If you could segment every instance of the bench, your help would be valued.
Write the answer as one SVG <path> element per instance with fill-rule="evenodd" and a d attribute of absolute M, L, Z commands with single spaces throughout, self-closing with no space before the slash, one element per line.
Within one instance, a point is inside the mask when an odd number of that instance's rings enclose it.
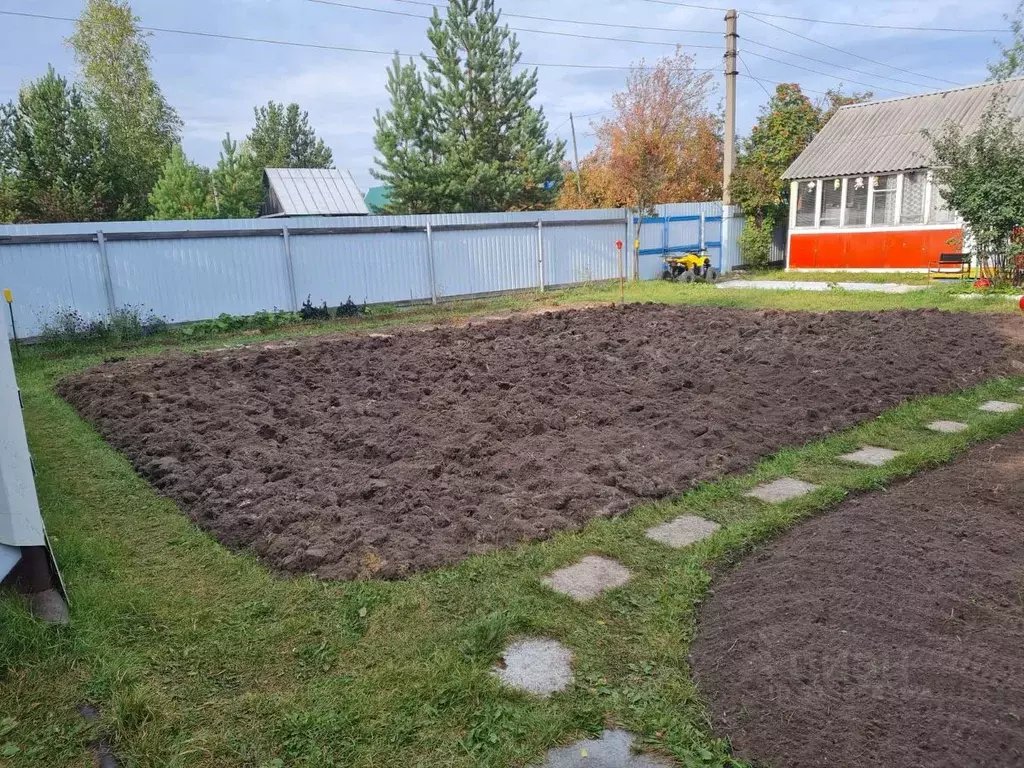
<path fill-rule="evenodd" d="M 971 275 L 972 256 L 968 253 L 942 253 L 937 260 L 929 263 L 928 270 L 928 279 L 968 279 Z"/>

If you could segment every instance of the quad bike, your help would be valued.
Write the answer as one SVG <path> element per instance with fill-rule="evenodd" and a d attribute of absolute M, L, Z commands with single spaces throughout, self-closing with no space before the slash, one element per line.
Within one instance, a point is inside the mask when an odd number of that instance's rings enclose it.
<path fill-rule="evenodd" d="M 665 256 L 663 260 L 664 264 L 662 279 L 676 282 L 691 283 L 697 281 L 712 283 L 718 279 L 719 275 L 718 271 L 711 265 L 711 261 L 708 257 L 706 251 L 685 253 L 680 255 Z"/>

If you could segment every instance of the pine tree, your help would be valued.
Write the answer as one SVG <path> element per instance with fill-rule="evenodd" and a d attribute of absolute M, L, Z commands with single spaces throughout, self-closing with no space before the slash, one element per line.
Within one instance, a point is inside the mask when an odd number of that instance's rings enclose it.
<path fill-rule="evenodd" d="M 254 108 L 255 124 L 246 141 L 254 154 L 260 173 L 266 168 L 331 168 L 333 161 L 332 151 L 316 134 L 309 122 L 308 113 L 301 110 L 298 104 L 292 103 L 287 106 L 270 101 L 266 106 Z"/>
<path fill-rule="evenodd" d="M 210 198 L 210 175 L 208 170 L 188 160 L 180 146 L 175 146 L 166 162 L 161 176 L 149 197 L 149 203 L 153 212 L 150 218 L 156 220 L 188 220 L 213 218 L 213 208 Z"/>
<path fill-rule="evenodd" d="M 108 183 L 118 204 L 117 217 L 128 219 L 143 219 L 149 210 L 147 199 L 173 148 L 179 143 L 182 123 L 176 112 L 168 104 L 151 74 L 149 47 L 139 21 L 125 0 L 89 0 L 68 43 L 74 48 L 85 91 L 98 114 L 107 143 Z"/>
<path fill-rule="evenodd" d="M 547 123 L 542 110 L 530 105 L 537 92 L 537 71 L 513 72 L 520 59 L 517 39 L 501 21 L 493 0 L 450 0 L 443 20 L 435 7 L 427 34 L 435 55 L 423 58 L 425 71 L 421 74 L 413 63 L 403 66 L 396 60 L 390 69 L 388 88 L 392 104 L 387 114 L 377 116 L 376 146 L 380 154 L 374 176 L 391 187 L 391 209 L 398 211 L 485 211 L 526 210 L 547 207 L 555 200 L 562 177 L 561 164 L 565 144 L 547 139 Z"/>
<path fill-rule="evenodd" d="M 5 109 L 10 141 L 6 154 L 9 171 L 6 186 L 11 197 L 8 204 L 21 221 L 38 222 L 88 221 L 106 219 L 105 150 L 100 129 L 80 92 L 50 67 L 43 77 L 22 89 L 16 113 Z"/>
<path fill-rule="evenodd" d="M 212 175 L 212 182 L 214 215 L 218 218 L 251 218 L 258 215 L 263 196 L 262 173 L 258 168 L 254 154 L 247 144 L 238 145 L 228 134 L 224 140 L 218 164 Z"/>

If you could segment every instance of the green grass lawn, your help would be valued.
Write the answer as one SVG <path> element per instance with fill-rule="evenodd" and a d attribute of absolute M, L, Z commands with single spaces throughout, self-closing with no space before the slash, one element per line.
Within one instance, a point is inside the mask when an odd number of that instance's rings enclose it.
<path fill-rule="evenodd" d="M 743 279 L 764 280 L 799 281 L 848 282 L 923 284 L 929 284 L 927 272 L 858 272 L 836 271 L 800 271 L 770 270 L 762 272 L 756 272 L 745 275 Z"/>
<path fill-rule="evenodd" d="M 974 410 L 979 402 L 995 398 L 1021 401 L 1024 379 L 995 381 L 963 393 L 911 402 L 853 430 L 767 459 L 748 474 L 701 487 L 677 500 L 644 506 L 617 520 L 594 521 L 583 531 L 483 556 L 401 582 L 328 583 L 273 577 L 251 558 L 229 553 L 157 494 L 52 391 L 56 378 L 100 361 L 109 350 L 49 358 L 29 349 L 18 369 L 40 498 L 49 531 L 71 592 L 73 624 L 61 629 L 34 623 L 17 597 L 0 602 L 0 766 L 91 766 L 88 743 L 102 732 L 124 766 L 520 766 L 542 755 L 546 749 L 615 723 L 632 730 L 651 749 L 675 756 L 686 766 L 733 766 L 726 742 L 711 738 L 706 710 L 689 677 L 686 656 L 711 563 L 730 563 L 802 518 L 837 503 L 850 491 L 867 490 L 948 460 L 971 444 L 1024 427 L 1024 414 L 984 414 Z M 629 288 L 628 300 L 797 308 L 861 308 L 938 306 L 971 311 L 1009 311 L 1005 299 L 961 302 L 940 291 L 894 297 L 719 290 L 650 282 Z M 506 641 L 524 634 L 556 637 L 576 651 L 576 685 L 546 701 L 503 690 L 489 672 Z M 540 297 L 526 295 L 302 329 L 303 333 L 386 326 L 407 320 L 437 322 L 495 310 L 617 300 L 618 287 L 599 285 Z M 633 582 L 583 606 L 540 586 L 540 577 L 589 553 L 603 553 L 634 569 Z M 725 526 L 715 536 L 685 551 L 669 550 L 644 538 L 643 529 L 685 513 L 702 515 Z M 778 507 L 766 507 L 740 495 L 759 481 L 790 474 L 823 485 L 818 493 Z M 839 465 L 834 457 L 864 443 L 904 450 L 906 454 L 881 470 Z M 936 435 L 922 426 L 937 418 L 967 421 L 972 427 L 960 435 Z M 88 727 L 75 708 L 88 702 L 102 711 L 100 722 Z M 186 348 L 252 342 L 252 337 L 214 338 Z M 149 354 L 164 348 L 162 341 L 116 354 Z"/>

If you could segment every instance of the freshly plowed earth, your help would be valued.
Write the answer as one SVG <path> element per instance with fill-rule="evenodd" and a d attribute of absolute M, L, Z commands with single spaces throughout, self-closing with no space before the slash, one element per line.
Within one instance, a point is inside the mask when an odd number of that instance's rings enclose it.
<path fill-rule="evenodd" d="M 697 483 L 747 468 L 760 456 L 866 419 L 912 396 L 955 390 L 1006 371 L 1007 356 L 990 317 L 924 312 L 814 314 L 639 306 L 568 311 L 467 327 L 303 342 L 291 347 L 242 350 L 105 365 L 63 381 L 58 390 L 150 481 L 229 547 L 251 549 L 278 571 L 314 573 L 321 578 L 392 577 L 459 560 L 467 555 L 581 526 L 590 518 L 621 513 L 633 502 L 681 492 Z"/>
<path fill-rule="evenodd" d="M 730 738 L 736 754 L 757 764 L 791 768 L 966 768 L 1024 766 L 1024 458 L 1024 432 L 994 444 L 978 446 L 954 464 L 919 476 L 889 491 L 856 498 L 795 528 L 724 578 L 702 610 L 692 652 L 695 675 L 710 703 L 714 728 Z"/>

